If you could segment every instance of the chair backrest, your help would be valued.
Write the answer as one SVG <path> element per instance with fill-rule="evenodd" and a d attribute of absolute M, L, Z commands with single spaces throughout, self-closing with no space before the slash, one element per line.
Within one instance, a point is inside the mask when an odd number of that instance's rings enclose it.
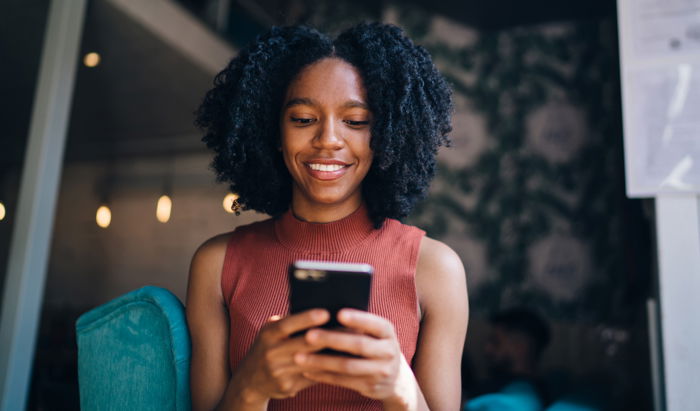
<path fill-rule="evenodd" d="M 147 286 L 117 298 L 82 315 L 76 322 L 78 353 L 78 372 L 81 410 L 162 410 L 185 411 L 191 409 L 189 384 L 190 340 L 182 303 L 169 291 L 159 287 Z"/>
<path fill-rule="evenodd" d="M 600 398 L 590 394 L 588 396 L 580 394 L 574 394 L 576 395 L 569 394 L 559 399 L 550 405 L 545 411 L 604 411 L 606 408 Z"/>
<path fill-rule="evenodd" d="M 545 411 L 600 411 L 603 409 L 594 405 L 576 402 L 576 401 L 563 400 L 559 400 L 554 403 L 548 407 Z"/>
<path fill-rule="evenodd" d="M 468 401 L 463 408 L 464 411 L 541 411 L 543 408 L 542 403 L 534 387 L 530 382 L 524 381 L 514 381 L 499 391 L 494 393 L 485 394 L 474 398 Z"/>

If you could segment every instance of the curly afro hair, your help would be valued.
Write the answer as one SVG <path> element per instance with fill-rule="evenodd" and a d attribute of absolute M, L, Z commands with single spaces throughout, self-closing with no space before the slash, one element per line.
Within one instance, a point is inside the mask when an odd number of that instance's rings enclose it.
<path fill-rule="evenodd" d="M 197 111 L 195 124 L 206 133 L 202 139 L 216 154 L 212 163 L 219 182 L 229 183 L 232 191 L 239 194 L 242 207 L 276 216 L 286 211 L 291 203 L 292 181 L 278 148 L 280 143 L 279 117 L 287 87 L 303 68 L 321 59 L 331 57 L 339 58 L 356 67 L 362 76 L 372 117 L 370 146 L 374 154 L 372 166 L 362 185 L 363 197 L 375 226 L 380 227 L 386 217 L 400 219 L 408 215 L 416 202 L 424 197 L 435 171 L 437 149 L 442 145 L 447 145 L 452 109 L 451 90 L 424 48 L 416 45 L 398 27 L 377 23 L 364 23 L 347 29 L 334 39 L 306 26 L 275 27 L 242 50 L 215 78 L 214 85 Z"/>

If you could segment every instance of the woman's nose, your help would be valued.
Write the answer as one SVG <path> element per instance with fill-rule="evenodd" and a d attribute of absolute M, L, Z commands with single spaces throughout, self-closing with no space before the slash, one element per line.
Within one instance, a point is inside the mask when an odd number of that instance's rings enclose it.
<path fill-rule="evenodd" d="M 314 141 L 314 145 L 318 148 L 336 150 L 341 149 L 344 145 L 344 141 L 341 135 L 337 134 L 340 132 L 333 119 L 329 119 L 323 122 Z"/>

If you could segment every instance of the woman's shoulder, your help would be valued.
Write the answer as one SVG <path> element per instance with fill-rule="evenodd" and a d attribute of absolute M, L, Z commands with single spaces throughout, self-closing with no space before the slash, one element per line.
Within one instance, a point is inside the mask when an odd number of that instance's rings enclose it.
<path fill-rule="evenodd" d="M 425 235 L 425 231 L 415 226 L 407 224 L 395 219 L 391 218 L 387 218 L 384 222 L 382 229 L 386 231 L 393 232 L 399 235 L 413 234 L 421 237 Z"/>
<path fill-rule="evenodd" d="M 228 245 L 231 240 L 251 235 L 255 235 L 260 233 L 264 233 L 271 230 L 275 219 L 271 218 L 260 220 L 237 226 L 231 231 L 216 235 L 206 240 L 199 246 L 198 251 L 202 250 L 203 253 L 216 253 L 220 254 L 225 252 Z"/>
<path fill-rule="evenodd" d="M 431 311 L 431 307 L 435 304 L 440 305 L 452 300 L 452 297 L 459 299 L 466 298 L 466 276 L 463 264 L 458 254 L 449 246 L 438 240 L 425 236 L 421 242 L 416 270 L 416 285 L 422 309 L 426 311 Z"/>
<path fill-rule="evenodd" d="M 210 276 L 217 276 L 219 275 L 225 259 L 227 250 L 232 239 L 234 239 L 256 234 L 267 229 L 271 224 L 272 219 L 265 219 L 236 227 L 234 230 L 216 235 L 203 242 L 197 249 L 194 254 L 192 261 L 191 272 L 203 272 Z"/>
<path fill-rule="evenodd" d="M 455 272 L 463 272 L 464 268 L 460 257 L 451 247 L 440 241 L 427 236 L 424 236 L 419 249 L 419 270 L 421 265 L 425 268 L 435 269 L 440 271 Z"/>
<path fill-rule="evenodd" d="M 421 262 L 427 266 L 438 266 L 443 269 L 449 269 L 451 272 L 460 267 L 463 269 L 461 260 L 457 253 L 444 243 L 440 241 L 427 236 L 424 230 L 418 227 L 390 218 L 386 218 L 383 229 L 402 235 L 410 233 L 422 237 L 419 248 L 419 265 Z"/>
<path fill-rule="evenodd" d="M 219 234 L 218 234 L 204 241 L 196 250 L 195 255 L 201 254 L 210 256 L 218 254 L 224 252 L 229 241 L 235 230 Z"/>
<path fill-rule="evenodd" d="M 200 277 L 204 276 L 209 277 L 213 277 L 217 276 L 223 264 L 225 257 L 227 245 L 234 231 L 214 235 L 202 243 L 196 250 L 192 259 L 190 270 L 190 275 Z"/>

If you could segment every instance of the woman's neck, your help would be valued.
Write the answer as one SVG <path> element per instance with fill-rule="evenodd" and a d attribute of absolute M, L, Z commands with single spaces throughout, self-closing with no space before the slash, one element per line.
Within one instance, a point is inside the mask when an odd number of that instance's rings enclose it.
<path fill-rule="evenodd" d="M 297 196 L 293 196 L 291 207 L 293 213 L 297 218 L 307 222 L 320 223 L 326 223 L 341 220 L 354 212 L 362 205 L 362 198 L 350 199 L 339 204 L 323 204 L 305 201 Z"/>

